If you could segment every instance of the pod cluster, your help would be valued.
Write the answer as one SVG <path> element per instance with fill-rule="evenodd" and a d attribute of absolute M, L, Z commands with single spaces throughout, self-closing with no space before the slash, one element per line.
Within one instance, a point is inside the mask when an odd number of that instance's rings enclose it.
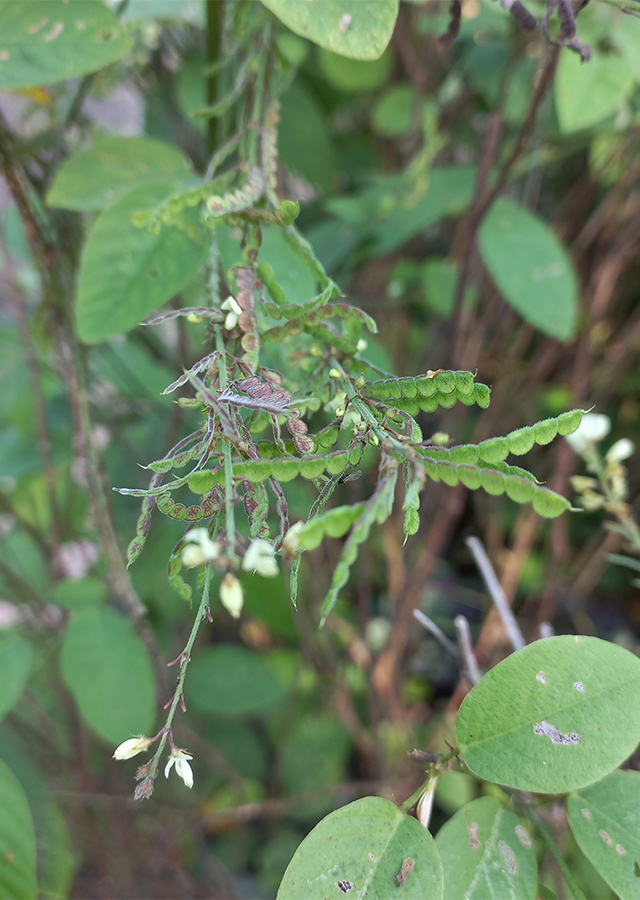
<path fill-rule="evenodd" d="M 475 403 L 483 409 L 488 407 L 490 402 L 490 388 L 483 384 L 475 384 L 472 372 L 443 370 L 434 375 L 424 375 L 413 378 L 392 378 L 368 383 L 361 389 L 364 396 L 370 399 L 382 401 L 411 415 L 416 415 L 421 411 L 429 413 L 434 412 L 438 407 L 451 408 L 457 401 L 469 406 Z"/>

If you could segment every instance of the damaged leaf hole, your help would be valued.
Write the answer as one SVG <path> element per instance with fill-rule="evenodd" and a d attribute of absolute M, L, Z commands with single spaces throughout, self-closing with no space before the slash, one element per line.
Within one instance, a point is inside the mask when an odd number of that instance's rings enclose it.
<path fill-rule="evenodd" d="M 519 824 L 515 828 L 515 833 L 518 839 L 523 846 L 529 848 L 532 846 L 532 841 L 530 836 L 526 828 Z"/>
<path fill-rule="evenodd" d="M 580 810 L 583 816 L 587 821 L 591 821 L 592 819 L 592 814 L 589 809 L 584 808 Z"/>
<path fill-rule="evenodd" d="M 601 829 L 599 832 L 599 836 L 603 842 L 609 846 L 613 846 L 613 841 L 609 834 L 605 830 Z"/>
<path fill-rule="evenodd" d="M 480 848 L 481 844 L 477 837 L 478 833 L 478 823 L 474 822 L 468 826 L 469 840 L 469 846 L 471 850 L 476 850 Z"/>
<path fill-rule="evenodd" d="M 501 855 L 505 864 L 507 871 L 510 875 L 516 875 L 518 871 L 516 856 L 512 848 L 504 841 L 499 841 L 498 846 Z"/>
<path fill-rule="evenodd" d="M 564 734 L 544 719 L 543 721 L 534 725 L 534 734 L 547 736 L 553 744 L 562 745 L 568 745 L 580 743 L 581 739 L 580 735 L 574 732 Z"/>
<path fill-rule="evenodd" d="M 576 681 L 573 686 L 574 686 L 574 689 L 580 692 L 584 692 L 584 685 L 582 681 Z"/>
<path fill-rule="evenodd" d="M 347 880 L 337 881 L 337 885 L 341 892 L 345 894 L 351 891 L 354 887 L 353 883 Z"/>
<path fill-rule="evenodd" d="M 395 878 L 395 882 L 398 887 L 402 886 L 415 867 L 415 860 L 412 858 L 405 858 L 400 869 Z"/>
<path fill-rule="evenodd" d="M 546 679 L 545 674 L 543 670 L 540 670 L 536 675 L 536 680 L 540 681 L 542 684 L 546 684 Z"/>

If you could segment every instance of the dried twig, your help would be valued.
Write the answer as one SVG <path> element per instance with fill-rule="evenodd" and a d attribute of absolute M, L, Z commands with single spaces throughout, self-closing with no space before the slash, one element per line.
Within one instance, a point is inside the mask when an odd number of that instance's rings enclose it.
<path fill-rule="evenodd" d="M 523 649 L 525 642 L 509 603 L 480 540 L 475 537 L 468 537 L 465 542 L 471 551 L 495 606 L 502 620 L 511 644 L 515 650 Z"/>
<path fill-rule="evenodd" d="M 457 615 L 454 621 L 461 653 L 464 660 L 464 669 L 465 673 L 474 686 L 480 681 L 481 675 L 473 649 L 470 633 L 468 620 L 463 615 Z"/>
<path fill-rule="evenodd" d="M 419 609 L 413 611 L 414 618 L 437 639 L 440 643 L 456 660 L 459 664 L 461 661 L 461 657 L 458 649 L 434 622 Z"/>

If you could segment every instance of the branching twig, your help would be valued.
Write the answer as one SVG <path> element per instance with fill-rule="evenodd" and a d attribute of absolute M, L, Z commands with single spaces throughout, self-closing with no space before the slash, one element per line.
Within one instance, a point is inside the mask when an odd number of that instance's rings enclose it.
<path fill-rule="evenodd" d="M 461 657 L 458 649 L 434 622 L 419 609 L 413 611 L 414 618 L 437 639 L 440 643 L 454 658 L 460 665 L 461 661 Z"/>
<path fill-rule="evenodd" d="M 464 667 L 465 673 L 474 686 L 480 681 L 481 675 L 473 649 L 470 633 L 468 620 L 463 615 L 457 615 L 454 621 L 461 653 L 464 660 Z"/>
<path fill-rule="evenodd" d="M 465 541 L 470 550 L 479 569 L 492 600 L 502 620 L 511 644 L 515 650 L 523 649 L 525 642 L 509 603 L 480 540 L 476 537 L 467 537 Z"/>

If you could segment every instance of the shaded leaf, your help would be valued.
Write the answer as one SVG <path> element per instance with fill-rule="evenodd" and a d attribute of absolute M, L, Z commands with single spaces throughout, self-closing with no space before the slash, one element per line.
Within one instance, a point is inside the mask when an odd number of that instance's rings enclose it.
<path fill-rule="evenodd" d="M 186 684 L 187 703 L 202 711 L 232 715 L 242 715 L 265 709 L 282 700 L 286 694 L 287 689 L 270 662 L 259 654 L 242 647 L 231 645 L 219 645 L 200 652 L 191 664 Z"/>
<path fill-rule="evenodd" d="M 96 141 L 88 150 L 75 154 L 59 168 L 47 198 L 48 206 L 74 210 L 103 209 L 134 187 L 143 184 L 163 182 L 182 181 L 191 173 L 187 160 L 177 148 L 165 142 L 143 137 L 111 137 Z"/>
<path fill-rule="evenodd" d="M 583 65 L 576 54 L 562 53 L 560 57 L 554 87 L 554 97 L 561 130 L 566 134 L 589 128 L 615 113 L 623 100 L 632 92 L 634 81 L 634 73 L 631 63 L 621 54 L 600 51 L 596 44 L 593 48 L 592 57 L 588 65 Z"/>
<path fill-rule="evenodd" d="M 332 813 L 320 822 L 300 845 L 286 871 L 277 895 L 278 900 L 334 900 L 353 891 L 353 897 L 383 899 L 400 895 L 396 879 L 405 859 L 413 859 L 416 864 L 402 886 L 402 897 L 406 900 L 440 900 L 443 896 L 442 867 L 432 836 L 416 819 L 408 816 L 387 800 L 375 797 L 368 797 L 356 801 Z"/>
<path fill-rule="evenodd" d="M 20 697 L 28 679 L 35 655 L 32 646 L 12 629 L 0 633 L 0 683 L 2 687 L 0 694 L 0 720 L 12 709 Z"/>
<path fill-rule="evenodd" d="M 5 763 L 0 761 L 0 808 L 3 812 L 0 816 L 0 900 L 31 900 L 37 895 L 36 884 L 35 861 L 36 852 L 34 826 L 26 796 L 18 780 Z"/>
<path fill-rule="evenodd" d="M 74 696 L 83 718 L 105 741 L 116 744 L 133 734 L 149 733 L 155 719 L 155 682 L 152 665 L 147 650 L 129 620 L 111 608 L 92 607 L 73 614 L 63 640 L 61 654 L 61 669 L 64 682 Z"/>
<path fill-rule="evenodd" d="M 398 12 L 398 0 L 358 0 L 357 4 L 345 0 L 316 0 L 311 4 L 301 3 L 296 0 L 263 0 L 265 6 L 294 32 L 335 53 L 355 59 L 370 60 L 380 57 L 390 40 Z"/>
<path fill-rule="evenodd" d="M 114 14 L 99 0 L 75 0 L 70 4 L 60 0 L 32 0 L 28 3 L 5 1 L 0 4 L 0 90 L 12 90 L 44 85 L 80 76 L 99 69 L 124 55 L 131 47 L 131 43 Z"/>
<path fill-rule="evenodd" d="M 616 770 L 602 780 L 570 795 L 567 802 L 567 811 L 570 827 L 581 850 L 622 900 L 638 900 L 640 893 L 640 772 Z"/>
<path fill-rule="evenodd" d="M 158 235 L 135 227 L 130 220 L 130 213 L 153 206 L 170 193 L 170 186 L 152 185 L 134 188 L 101 214 L 90 233 L 83 249 L 80 266 L 76 307 L 76 319 L 79 336 L 85 343 L 96 343 L 131 329 L 185 286 L 205 261 L 208 249 L 204 234 L 199 245 L 182 231 L 172 227 L 163 228 Z"/>
<path fill-rule="evenodd" d="M 563 247 L 547 225 L 528 211 L 507 200 L 500 200 L 493 204 L 482 224 L 479 233 L 479 246 L 483 261 L 507 302 L 530 324 L 558 340 L 567 341 L 574 337 L 577 321 L 577 281 L 570 261 Z"/>
<path fill-rule="evenodd" d="M 464 700 L 457 717 L 456 735 L 463 759 L 472 771 L 482 778 L 522 790 L 544 793 L 561 793 L 583 787 L 605 776 L 632 753 L 640 740 L 640 720 L 637 715 L 640 698 L 640 659 L 622 647 L 593 637 L 564 635 L 537 641 L 514 653 L 485 675 Z"/>
<path fill-rule="evenodd" d="M 503 808 L 494 797 L 482 797 L 467 804 L 442 826 L 436 837 L 436 846 L 440 855 L 444 874 L 444 896 L 450 898 L 464 897 L 468 900 L 483 900 L 487 897 L 496 898 L 509 898 L 516 897 L 520 900 L 536 900 L 538 880 L 536 854 L 530 833 L 531 827 L 512 812 Z"/>

